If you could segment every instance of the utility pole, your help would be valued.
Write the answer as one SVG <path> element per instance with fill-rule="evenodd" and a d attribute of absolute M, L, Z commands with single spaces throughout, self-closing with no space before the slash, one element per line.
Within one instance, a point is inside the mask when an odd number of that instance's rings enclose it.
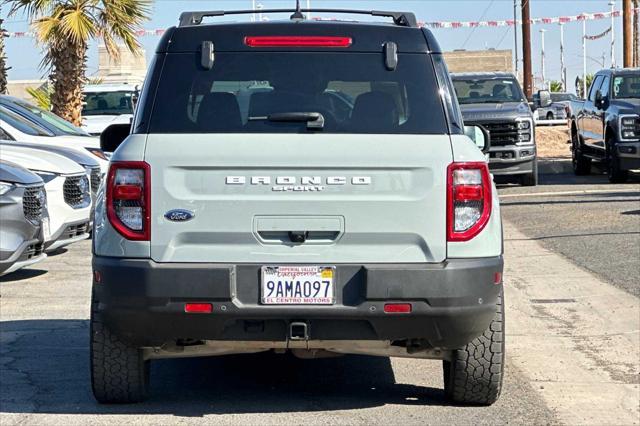
<path fill-rule="evenodd" d="M 256 0 L 252 0 L 252 8 L 253 12 L 252 17 L 252 22 L 256 22 L 256 12 L 255 14 L 256 8 Z"/>
<path fill-rule="evenodd" d="M 530 20 L 530 9 L 529 0 L 522 0 L 521 10 L 522 22 L 522 37 L 523 59 L 523 78 L 525 95 L 527 99 L 531 99 L 533 94 L 532 79 L 531 47 Z"/>
<path fill-rule="evenodd" d="M 310 0 L 307 0 L 306 2 L 306 6 L 307 10 L 310 10 L 311 8 Z M 311 19 L 311 12 L 308 12 L 307 15 L 307 19 Z"/>
<path fill-rule="evenodd" d="M 564 56 L 564 24 L 559 22 L 560 30 L 560 54 L 561 72 L 561 76 L 562 90 L 566 92 L 567 91 L 566 70 Z"/>
<path fill-rule="evenodd" d="M 611 68 L 615 68 L 616 64 L 615 63 L 615 19 L 614 15 L 615 9 L 615 1 L 610 1 L 609 4 L 611 7 Z"/>
<path fill-rule="evenodd" d="M 545 57 L 545 34 L 546 30 L 544 29 L 540 29 L 541 37 L 541 63 L 542 85 L 545 90 L 547 86 L 546 82 Z"/>
<path fill-rule="evenodd" d="M 586 39 L 586 17 L 583 17 L 582 24 L 582 39 L 583 61 L 583 98 L 586 99 L 587 95 L 587 83 L 586 79 L 587 69 L 587 62 Z"/>
<path fill-rule="evenodd" d="M 519 66 L 518 41 L 518 34 L 517 27 L 518 29 L 517 10 L 517 0 L 514 0 L 513 8 L 514 24 L 514 41 L 515 63 L 515 73 L 517 79 L 518 77 Z"/>
<path fill-rule="evenodd" d="M 639 49 L 640 35 L 640 28 L 639 21 L 640 9 L 638 9 L 640 6 L 640 0 L 634 0 L 634 7 L 635 11 L 634 16 L 634 35 L 633 39 L 634 61 L 634 67 L 639 67 L 640 65 Z"/>
<path fill-rule="evenodd" d="M 631 0 L 623 0 L 623 67 L 632 67 L 633 58 L 632 45 L 633 33 L 631 16 L 632 12 L 631 4 Z"/>

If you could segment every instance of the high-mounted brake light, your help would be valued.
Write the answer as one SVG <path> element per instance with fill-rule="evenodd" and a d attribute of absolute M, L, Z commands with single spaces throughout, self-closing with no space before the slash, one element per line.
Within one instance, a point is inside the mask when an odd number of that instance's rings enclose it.
<path fill-rule="evenodd" d="M 331 36 L 247 36 L 244 40 L 245 45 L 252 47 L 317 47 L 340 48 L 346 48 L 351 46 L 353 41 L 351 37 Z"/>
<path fill-rule="evenodd" d="M 487 164 L 482 162 L 469 162 L 465 163 L 451 163 L 447 170 L 447 241 L 467 241 L 473 238 L 483 230 L 487 223 L 491 214 L 492 206 L 491 180 Z"/>
<path fill-rule="evenodd" d="M 138 241 L 150 241 L 150 166 L 144 162 L 113 162 L 110 166 L 107 179 L 106 193 L 107 217 L 114 229 L 127 239 Z"/>

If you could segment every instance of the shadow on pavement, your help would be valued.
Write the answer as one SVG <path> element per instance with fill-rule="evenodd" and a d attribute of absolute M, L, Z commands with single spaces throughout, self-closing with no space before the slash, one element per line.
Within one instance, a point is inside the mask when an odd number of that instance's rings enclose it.
<path fill-rule="evenodd" d="M 0 277 L 0 283 L 5 282 L 13 282 L 37 277 L 47 273 L 47 271 L 45 270 L 29 268 L 21 269 L 7 275 Z"/>
<path fill-rule="evenodd" d="M 26 320 L 0 322 L 0 375 L 2 382 L 0 393 L 0 411 L 12 413 L 109 414 L 172 414 L 177 416 L 198 417 L 208 414 L 265 413 L 356 409 L 394 404 L 403 405 L 448 405 L 441 389 L 395 383 L 395 377 L 388 358 L 353 356 L 314 360 L 301 360 L 287 355 L 261 354 L 153 361 L 151 371 L 151 394 L 148 402 L 131 405 L 98 405 L 91 395 L 88 355 L 88 320 Z"/>
<path fill-rule="evenodd" d="M 46 254 L 50 257 L 53 257 L 58 256 L 64 254 L 68 252 L 68 248 L 64 247 L 62 247 Z"/>
<path fill-rule="evenodd" d="M 539 186 L 556 185 L 612 185 L 609 182 L 605 172 L 600 171 L 597 167 L 593 167 L 591 175 L 583 176 L 577 176 L 572 173 L 539 173 Z M 499 189 L 510 188 L 516 188 L 522 186 L 517 183 L 517 178 L 506 176 L 495 176 L 494 179 Z M 640 183 L 640 173 L 630 172 L 629 179 L 625 184 L 615 184 L 618 185 L 623 185 L 636 184 Z M 528 187 L 528 189 L 535 190 L 535 187 Z"/>

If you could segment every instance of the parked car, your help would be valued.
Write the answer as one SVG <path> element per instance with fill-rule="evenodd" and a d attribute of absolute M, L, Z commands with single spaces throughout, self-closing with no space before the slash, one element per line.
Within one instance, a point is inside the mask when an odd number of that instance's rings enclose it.
<path fill-rule="evenodd" d="M 567 117 L 567 113 L 566 109 L 568 100 L 578 99 L 575 95 L 567 93 L 559 93 L 551 92 L 550 94 L 552 102 L 548 107 L 541 107 L 536 110 L 538 116 L 538 120 L 565 120 Z M 533 101 L 537 106 L 540 102 L 540 97 L 539 93 L 533 94 Z"/>
<path fill-rule="evenodd" d="M 93 135 L 100 135 L 106 127 L 112 124 L 130 124 L 133 117 L 134 107 L 138 92 L 138 86 L 129 84 L 98 84 L 94 85 L 86 85 L 83 91 L 84 99 L 84 104 L 82 113 L 83 121 L 83 129 Z"/>
<path fill-rule="evenodd" d="M 34 149 L 39 149 L 58 154 L 63 156 L 81 165 L 85 170 L 90 183 L 92 203 L 92 210 L 95 204 L 98 190 L 102 181 L 103 176 L 100 165 L 90 154 L 68 148 L 61 147 L 56 145 L 41 144 L 10 142 L 0 140 L 0 145 L 24 147 Z M 92 211 L 90 217 L 93 218 L 93 211 Z"/>
<path fill-rule="evenodd" d="M 75 150 L 82 153 L 91 153 L 96 161 L 101 165 L 102 174 L 106 173 L 108 166 L 108 158 L 100 148 L 99 139 L 91 137 L 57 134 L 40 124 L 35 119 L 27 117 L 25 114 L 16 112 L 4 105 L 0 104 L 0 113 L 2 116 L 0 123 L 0 140 L 9 141 L 18 141 L 22 143 L 28 143 L 54 145 Z"/>
<path fill-rule="evenodd" d="M 614 183 L 626 182 L 629 170 L 640 169 L 640 68 L 634 69 L 609 69 L 600 71 L 596 74 L 585 101 L 572 103 L 572 115 L 569 121 L 571 133 L 571 145 L 573 168 L 576 175 L 590 174 L 592 161 L 599 161 L 606 165 L 609 180 Z"/>
<path fill-rule="evenodd" d="M 0 95 L 0 104 L 31 121 L 48 130 L 56 136 L 62 136 L 67 135 L 94 138 L 89 133 L 56 115 L 51 112 L 37 106 L 19 98 L 7 95 Z"/>
<path fill-rule="evenodd" d="M 101 134 L 102 149 L 114 152 L 105 186 L 99 195 L 95 213 L 90 361 L 94 397 L 104 403 L 140 401 L 147 392 L 150 360 L 167 357 L 205 356 L 275 350 L 306 357 L 348 353 L 444 360 L 445 393 L 452 401 L 491 405 L 500 395 L 504 364 L 504 312 L 502 302 L 502 231 L 498 196 L 487 166 L 488 133 L 481 126 L 465 129 L 442 52 L 431 31 L 419 27 L 413 13 L 368 11 L 361 14 L 391 17 L 395 23 L 306 22 L 297 10 L 291 22 L 203 24 L 207 12 L 184 12 L 177 28 L 169 28 L 159 44 L 141 95 L 133 125 L 112 125 Z M 243 115 L 236 94 L 251 89 L 259 81 Z M 349 108 L 348 120 L 338 120 L 345 106 Z"/>
<path fill-rule="evenodd" d="M 0 158 L 0 215 L 2 226 L 0 226 L 0 276 L 5 275 L 44 260 L 46 256 L 44 252 L 42 226 L 43 213 L 46 212 L 46 196 L 42 179 L 37 175 L 22 167 Z"/>
<path fill-rule="evenodd" d="M 516 177 L 521 184 L 527 186 L 536 186 L 538 181 L 538 173 L 534 118 L 532 111 L 515 76 L 510 73 L 461 73 L 452 75 L 453 82 L 465 121 L 478 123 L 487 128 L 491 136 L 490 169 L 493 175 Z M 545 107 L 551 103 L 545 98 Z"/>
<path fill-rule="evenodd" d="M 73 161 L 61 155 L 35 148 L 29 148 L 0 143 L 0 158 L 20 165 L 27 168 L 41 177 L 44 182 L 48 203 L 48 217 L 43 218 L 44 242 L 45 252 L 50 252 L 78 241 L 88 238 L 91 206 L 90 184 L 84 168 Z"/>

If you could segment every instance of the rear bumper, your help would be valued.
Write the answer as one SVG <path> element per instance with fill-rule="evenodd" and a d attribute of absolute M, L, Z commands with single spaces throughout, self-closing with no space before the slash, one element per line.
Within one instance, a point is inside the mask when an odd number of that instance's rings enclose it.
<path fill-rule="evenodd" d="M 390 340 L 421 339 L 434 348 L 450 349 L 463 346 L 485 330 L 493 318 L 501 286 L 494 284 L 495 274 L 503 269 L 503 257 L 472 259 L 454 259 L 438 264 L 336 265 L 336 304 L 331 306 L 266 306 L 260 304 L 260 265 L 184 264 L 161 264 L 145 259 L 122 259 L 93 256 L 93 268 L 100 277 L 100 283 L 95 282 L 93 287 L 103 321 L 118 335 L 139 346 L 157 346 L 180 339 L 247 341 L 287 341 L 290 322 L 303 321 L 309 325 L 309 340 Z M 204 302 L 213 304 L 213 312 L 209 314 L 188 314 L 183 311 L 185 302 Z M 410 314 L 384 314 L 384 303 L 405 302 L 413 304 Z"/>

